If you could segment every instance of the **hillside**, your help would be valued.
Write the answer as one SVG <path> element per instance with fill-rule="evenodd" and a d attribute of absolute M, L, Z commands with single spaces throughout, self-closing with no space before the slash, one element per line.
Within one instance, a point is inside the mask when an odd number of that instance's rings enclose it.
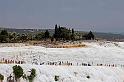
<path fill-rule="evenodd" d="M 4 57 L 8 59 L 12 59 L 21 60 L 25 61 L 27 63 L 31 63 L 36 62 L 34 63 L 38 62 L 39 64 L 45 62 L 47 63 L 49 61 L 62 61 L 79 62 L 83 62 L 83 61 L 91 63 L 92 62 L 94 62 L 95 65 L 97 62 L 108 63 L 124 63 L 124 61 L 120 61 L 124 58 L 123 52 L 124 54 L 124 43 L 122 42 L 90 42 L 92 43 L 87 42 L 83 42 L 81 43 L 87 45 L 87 47 L 77 48 L 47 48 L 40 46 L 24 46 L 23 44 L 18 47 L 19 46 L 13 47 L 7 47 L 7 45 L 5 44 L 1 44 L 0 51 L 0 58 Z M 17 45 L 18 44 L 14 44 L 13 46 Z M 114 60 L 116 61 L 113 61 Z"/>
<path fill-rule="evenodd" d="M 47 48 L 40 46 L 35 46 L 23 44 L 13 43 L 9 44 L 4 43 L 0 44 L 0 64 L 1 62 L 0 69 L 0 73 L 4 75 L 5 77 L 5 78 L 4 82 L 6 82 L 6 76 L 7 78 L 12 72 L 12 66 L 16 64 L 20 64 L 23 68 L 25 73 L 28 74 L 28 70 L 32 69 L 30 68 L 35 68 L 37 72 L 36 78 L 35 78 L 34 82 L 55 82 L 54 79 L 55 76 L 59 76 L 59 81 L 57 82 L 123 82 L 124 80 L 124 42 L 110 42 L 106 41 L 102 42 L 94 42 L 88 41 L 90 42 L 83 42 L 81 43 L 87 45 L 87 47 L 77 48 Z M 22 79 L 21 82 L 28 82 L 26 81 Z M 21 61 L 23 64 L 17 63 Z"/>
<path fill-rule="evenodd" d="M 120 34 L 108 33 L 95 32 L 94 35 L 95 33 L 96 38 L 104 39 L 114 41 L 112 40 L 117 41 L 124 41 L 124 34 L 122 33 Z M 24 33 L 32 33 L 45 32 L 46 29 L 21 29 L 7 28 L 0 28 L 0 30 L 5 29 L 10 32 Z M 54 29 L 48 29 L 48 30 L 52 36 L 53 32 L 54 34 Z M 83 33 L 88 33 L 83 31 L 78 31 L 76 32 Z"/>
<path fill-rule="evenodd" d="M 97 32 L 95 33 L 94 33 L 97 38 L 105 39 L 111 41 L 124 41 L 124 35 L 122 34 L 116 34 L 112 33 L 114 34 L 110 33 L 101 33 Z"/>
<path fill-rule="evenodd" d="M 77 66 L 79 67 L 73 66 L 74 67 L 64 66 L 40 66 L 32 65 L 34 66 L 30 65 L 21 65 L 24 70 L 25 75 L 26 74 L 30 74 L 28 72 L 31 68 L 35 68 L 36 70 L 36 74 L 37 72 L 36 79 L 35 77 L 34 82 L 123 82 L 124 80 L 124 70 L 123 70 L 119 68 L 102 67 L 83 67 Z M 0 65 L 0 73 L 4 74 L 7 78 L 12 72 L 12 66 L 14 65 Z M 56 81 L 54 80 L 55 76 L 59 76 L 59 81 Z M 27 81 L 26 80 L 21 78 L 21 82 L 29 82 Z M 2 81 L 5 82 L 6 82 L 6 80 Z"/>

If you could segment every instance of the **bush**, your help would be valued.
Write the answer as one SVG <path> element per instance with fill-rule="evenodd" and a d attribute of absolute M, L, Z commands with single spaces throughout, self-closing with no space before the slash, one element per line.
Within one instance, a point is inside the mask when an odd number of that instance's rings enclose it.
<path fill-rule="evenodd" d="M 22 78 L 27 80 L 27 77 L 25 73 L 22 77 Z"/>
<path fill-rule="evenodd" d="M 59 81 L 59 76 L 56 76 L 56 74 L 54 79 L 55 81 Z"/>
<path fill-rule="evenodd" d="M 13 72 L 15 76 L 15 78 L 16 80 L 23 76 L 23 69 L 19 66 L 15 65 L 14 67 L 13 65 Z"/>
<path fill-rule="evenodd" d="M 4 77 L 1 73 L 0 76 L 0 80 L 4 80 Z"/>
<path fill-rule="evenodd" d="M 88 74 L 87 78 L 90 79 L 90 76 Z"/>
<path fill-rule="evenodd" d="M 31 69 L 31 73 L 29 77 L 28 75 L 29 82 L 33 82 L 34 77 L 35 79 L 36 74 L 36 70 L 35 69 Z"/>

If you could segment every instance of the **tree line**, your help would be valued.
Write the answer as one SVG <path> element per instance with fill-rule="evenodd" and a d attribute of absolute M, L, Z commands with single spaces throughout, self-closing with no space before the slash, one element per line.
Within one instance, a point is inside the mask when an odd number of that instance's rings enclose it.
<path fill-rule="evenodd" d="M 24 42 L 32 40 L 44 40 L 50 38 L 50 36 L 48 30 L 47 30 L 44 32 L 37 33 L 33 34 L 29 33 L 21 33 L 23 34 L 19 33 L 21 34 L 14 32 L 9 32 L 6 30 L 1 30 L 0 33 L 0 43 L 13 43 L 20 42 Z"/>
<path fill-rule="evenodd" d="M 80 33 L 76 31 L 72 28 L 72 29 L 64 27 L 58 26 L 56 23 L 55 27 L 54 32 L 52 35 L 47 29 L 45 32 L 31 33 L 23 33 L 9 32 L 6 30 L 1 30 L 0 33 L 0 43 L 8 43 L 23 42 L 35 40 L 38 41 L 50 39 L 51 41 L 55 40 L 58 41 L 62 40 L 61 41 L 69 40 L 67 41 L 72 40 L 70 41 L 80 40 L 94 40 L 95 38 L 94 34 L 90 31 L 89 33 Z"/>
<path fill-rule="evenodd" d="M 75 39 L 74 35 L 75 37 L 74 33 L 74 29 L 70 29 L 72 30 L 65 28 L 67 27 L 62 27 L 55 25 L 55 32 L 53 36 L 56 40 L 74 40 Z"/>

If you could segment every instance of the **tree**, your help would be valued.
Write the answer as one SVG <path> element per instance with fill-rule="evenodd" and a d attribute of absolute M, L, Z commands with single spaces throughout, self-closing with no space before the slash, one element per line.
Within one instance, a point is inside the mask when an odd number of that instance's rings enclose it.
<path fill-rule="evenodd" d="M 6 42 L 4 43 L 8 42 L 8 34 L 7 30 L 2 30 L 0 33 L 0 42 L 3 42 L 1 43 Z"/>
<path fill-rule="evenodd" d="M 52 43 L 54 41 L 54 37 L 52 35 L 51 40 Z"/>
<path fill-rule="evenodd" d="M 74 40 L 75 38 L 74 33 L 74 29 L 72 29 L 71 40 Z"/>
<path fill-rule="evenodd" d="M 55 26 L 55 30 L 54 37 L 56 40 L 67 40 L 74 39 L 74 35 L 75 37 L 74 33 L 74 29 L 73 28 L 71 33 L 71 30 L 66 28 L 67 27 L 62 27 L 58 26 L 58 28 L 56 24 Z"/>
<path fill-rule="evenodd" d="M 15 32 L 11 33 L 9 33 L 8 37 L 9 35 L 9 42 L 17 42 L 17 33 Z"/>
<path fill-rule="evenodd" d="M 72 34 L 74 34 L 74 29 L 72 29 Z"/>
<path fill-rule="evenodd" d="M 35 34 L 32 33 L 28 33 L 27 36 L 27 40 L 33 40 L 34 39 L 33 35 Z"/>
<path fill-rule="evenodd" d="M 21 39 L 22 41 L 23 42 L 27 41 L 27 35 L 23 33 L 20 37 L 20 41 Z"/>
<path fill-rule="evenodd" d="M 44 34 L 44 38 L 47 39 L 50 37 L 50 34 L 48 30 L 46 30 Z"/>
<path fill-rule="evenodd" d="M 55 75 L 54 79 L 55 81 L 59 81 L 59 76 Z"/>
<path fill-rule="evenodd" d="M 84 35 L 85 39 L 88 40 L 94 40 L 95 37 L 93 33 L 90 31 L 88 34 Z"/>
<path fill-rule="evenodd" d="M 59 30 L 57 24 L 55 26 L 55 30 L 54 37 L 57 41 L 58 40 L 59 32 L 58 33 Z"/>
<path fill-rule="evenodd" d="M 0 75 L 0 80 L 3 81 L 4 80 L 4 76 L 1 74 Z"/>
<path fill-rule="evenodd" d="M 55 35 L 57 34 L 58 28 L 56 23 L 55 28 Z M 57 36 L 55 36 L 55 37 L 56 37 Z"/>
<path fill-rule="evenodd" d="M 44 37 L 44 33 L 41 32 L 35 35 L 35 40 L 42 40 Z"/>
<path fill-rule="evenodd" d="M 0 34 L 0 35 L 4 35 L 8 36 L 8 34 L 7 30 L 2 30 Z"/>
<path fill-rule="evenodd" d="M 35 69 L 31 69 L 31 73 L 29 77 L 28 75 L 29 82 L 33 82 L 34 77 L 35 79 L 36 74 L 36 70 Z"/>
<path fill-rule="evenodd" d="M 21 76 L 22 78 L 24 71 L 23 73 L 23 69 L 19 66 L 15 65 L 14 67 L 13 65 L 13 71 L 15 78 L 16 82 L 21 82 L 19 80 Z"/>
<path fill-rule="evenodd" d="M 88 36 L 88 39 L 93 40 L 94 40 L 94 34 L 90 31 L 87 36 Z"/>

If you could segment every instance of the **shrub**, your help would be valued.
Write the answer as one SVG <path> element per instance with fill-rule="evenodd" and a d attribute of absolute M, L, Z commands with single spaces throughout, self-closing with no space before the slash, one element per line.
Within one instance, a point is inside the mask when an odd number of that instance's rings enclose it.
<path fill-rule="evenodd" d="M 36 74 L 36 70 L 35 69 L 31 69 L 31 73 L 29 77 L 28 75 L 29 82 L 33 82 L 34 77 L 35 79 Z"/>
<path fill-rule="evenodd" d="M 90 76 L 88 74 L 87 78 L 90 79 Z"/>
<path fill-rule="evenodd" d="M 1 73 L 0 76 L 0 80 L 4 80 L 4 77 Z"/>
<path fill-rule="evenodd" d="M 56 74 L 54 79 L 55 81 L 59 81 L 59 76 L 56 76 Z"/>
<path fill-rule="evenodd" d="M 22 78 L 27 80 L 27 77 L 25 73 L 22 77 Z"/>
<path fill-rule="evenodd" d="M 15 80 L 18 81 L 16 80 L 23 76 L 23 69 L 19 66 L 15 65 L 14 67 L 13 65 L 13 72 L 15 76 Z"/>

